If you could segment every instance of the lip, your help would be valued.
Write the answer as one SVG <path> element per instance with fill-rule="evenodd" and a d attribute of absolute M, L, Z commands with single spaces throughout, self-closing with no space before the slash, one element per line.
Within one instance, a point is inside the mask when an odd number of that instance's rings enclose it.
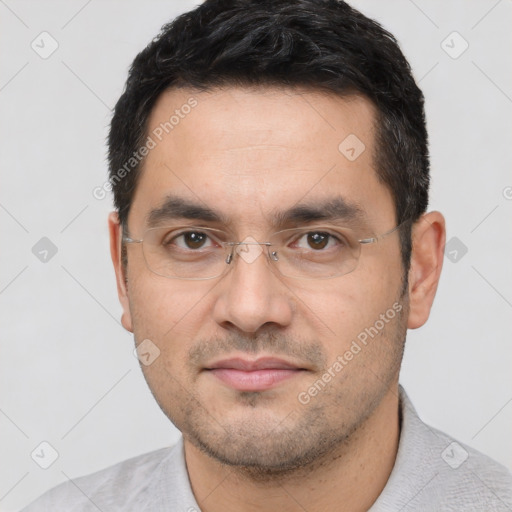
<path fill-rule="evenodd" d="M 210 370 L 215 369 L 231 369 L 245 371 L 247 372 L 259 370 L 275 369 L 284 370 L 296 370 L 300 369 L 298 366 L 279 358 L 269 357 L 262 357 L 255 360 L 251 360 L 238 357 L 221 360 L 213 363 L 206 368 Z"/>
<path fill-rule="evenodd" d="M 228 386 L 240 391 L 264 391 L 275 387 L 281 383 L 303 372 L 305 369 L 282 359 L 269 357 L 264 357 L 255 360 L 251 360 L 240 358 L 233 358 L 221 360 L 214 363 L 205 368 L 208 372 Z"/>

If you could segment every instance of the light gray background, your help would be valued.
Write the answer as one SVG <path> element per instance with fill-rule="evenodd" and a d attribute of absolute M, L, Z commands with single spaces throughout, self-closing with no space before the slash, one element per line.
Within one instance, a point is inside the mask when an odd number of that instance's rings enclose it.
<path fill-rule="evenodd" d="M 120 312 L 108 250 L 106 217 L 111 208 L 110 197 L 97 201 L 91 191 L 106 182 L 105 139 L 113 105 L 121 93 L 129 64 L 165 22 L 198 3 L 194 1 L 75 0 L 71 1 L 0 0 L 0 47 L 1 169 L 0 214 L 2 249 L 0 259 L 1 364 L 0 431 L 0 511 L 14 511 L 54 484 L 101 468 L 118 461 L 175 442 L 178 434 L 152 399 L 134 357 L 132 338 L 119 325 Z M 510 221 L 512 216 L 511 133 L 512 76 L 510 62 L 512 4 L 510 0 L 450 1 L 353 1 L 363 12 L 381 21 L 399 39 L 426 96 L 432 160 L 431 209 L 440 209 L 447 217 L 448 238 L 457 237 L 469 250 L 454 263 L 447 258 L 431 320 L 422 329 L 409 333 L 402 380 L 423 419 L 512 468 L 512 310 L 512 282 Z M 59 457 L 49 469 L 39 468 L 30 455 L 45 440 L 57 450 Z M 47 237 L 57 246 L 58 253 L 43 264 L 31 251 L 40 238 Z M 45 60 L 31 48 L 32 40 L 41 47 L 42 31 L 48 31 L 60 47 Z M 470 46 L 459 58 L 452 58 L 465 44 L 453 31 L 457 31 Z M 41 463 L 52 454 L 45 448 L 36 450 Z"/>

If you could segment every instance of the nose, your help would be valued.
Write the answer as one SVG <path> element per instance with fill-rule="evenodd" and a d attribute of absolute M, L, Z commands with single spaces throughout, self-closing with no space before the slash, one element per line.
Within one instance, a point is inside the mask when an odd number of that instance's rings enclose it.
<path fill-rule="evenodd" d="M 236 328 L 246 333 L 255 333 L 264 326 L 268 328 L 271 324 L 275 327 L 283 328 L 291 324 L 294 308 L 293 295 L 279 276 L 270 270 L 266 246 L 253 243 L 248 243 L 235 246 L 231 263 L 232 267 L 215 289 L 217 294 L 214 309 L 214 319 L 221 326 L 228 329 Z"/>

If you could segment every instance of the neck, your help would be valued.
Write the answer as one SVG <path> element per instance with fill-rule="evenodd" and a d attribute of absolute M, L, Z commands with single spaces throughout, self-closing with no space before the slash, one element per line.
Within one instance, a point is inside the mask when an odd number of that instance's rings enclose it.
<path fill-rule="evenodd" d="M 383 490 L 392 470 L 397 452 L 400 430 L 399 421 L 397 387 L 392 387 L 365 423 L 344 442 L 338 449 L 319 460 L 290 474 L 275 475 L 272 479 L 257 478 L 254 474 L 239 468 L 229 467 L 205 454 L 184 437 L 186 463 L 193 491 L 202 512 L 224 512 L 228 510 L 247 512 L 266 510 L 279 510 L 285 512 L 318 512 L 367 511 Z"/>

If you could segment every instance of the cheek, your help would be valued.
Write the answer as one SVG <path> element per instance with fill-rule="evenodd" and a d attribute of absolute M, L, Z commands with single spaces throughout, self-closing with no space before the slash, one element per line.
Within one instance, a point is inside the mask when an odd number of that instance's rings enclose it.
<path fill-rule="evenodd" d="M 167 278 L 154 274 L 143 265 L 132 265 L 128 274 L 130 306 L 136 328 L 144 327 L 160 333 L 165 332 L 173 327 L 179 319 L 186 316 L 188 311 L 192 310 L 195 304 L 200 302 L 201 298 L 198 288 L 191 285 L 185 281 Z"/>
<path fill-rule="evenodd" d="M 382 250 L 361 259 L 357 268 L 354 272 L 333 280 L 319 281 L 312 286 L 308 285 L 295 289 L 305 317 L 319 340 L 323 340 L 331 358 L 335 358 L 339 353 L 344 351 L 357 336 L 367 328 L 374 325 L 399 299 L 402 274 L 400 252 L 394 248 L 381 246 Z"/>
<path fill-rule="evenodd" d="M 302 324 L 304 332 L 312 333 L 312 337 L 323 346 L 329 361 L 334 361 L 338 355 L 343 354 L 348 348 L 351 342 L 364 327 L 373 316 L 373 312 L 368 303 L 365 290 L 359 279 L 350 275 L 346 275 L 336 279 L 316 282 L 312 287 L 302 287 L 295 290 L 298 297 L 298 313 L 299 318 L 295 328 Z"/>
<path fill-rule="evenodd" d="M 166 366 L 177 361 L 182 361 L 205 321 L 208 297 L 214 284 L 209 282 L 197 283 L 190 283 L 183 281 L 164 278 L 148 272 L 135 273 L 130 280 L 129 294 L 135 341 L 139 343 L 146 339 L 151 340 L 159 349 L 163 360 L 167 361 Z"/>
<path fill-rule="evenodd" d="M 206 317 L 205 306 L 209 290 L 199 286 L 192 286 L 184 282 L 139 274 L 131 283 L 130 296 L 130 305 L 133 319 L 134 335 L 137 345 L 148 347 L 151 358 L 148 365 L 141 357 L 141 367 L 145 378 L 156 400 L 169 417 L 174 420 L 174 416 L 182 404 L 184 390 L 190 389 L 193 376 L 188 373 L 189 351 L 197 337 Z"/>
<path fill-rule="evenodd" d="M 401 250 L 397 235 L 394 239 L 385 239 L 381 242 L 376 243 L 362 248 L 362 252 L 357 269 L 353 275 L 357 277 L 359 283 L 358 294 L 358 300 L 365 300 L 368 305 L 377 304 L 388 307 L 387 303 L 391 300 L 393 302 L 398 296 L 402 286 L 402 267 Z"/>

